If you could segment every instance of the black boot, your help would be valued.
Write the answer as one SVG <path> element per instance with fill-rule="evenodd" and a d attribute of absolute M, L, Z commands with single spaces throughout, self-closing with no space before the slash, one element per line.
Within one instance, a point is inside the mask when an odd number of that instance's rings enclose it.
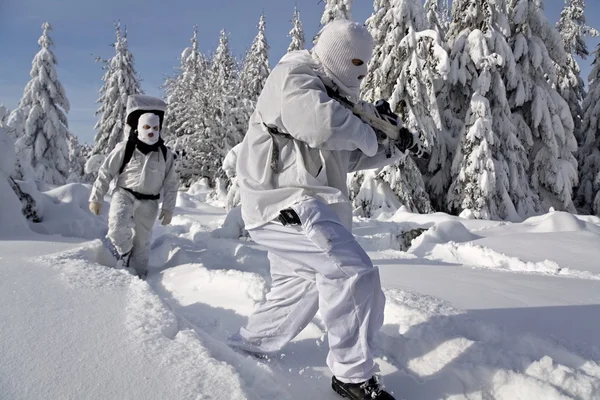
<path fill-rule="evenodd" d="M 395 400 L 394 397 L 382 389 L 380 384 L 376 377 L 373 377 L 369 380 L 362 383 L 358 383 L 354 384 L 341 382 L 334 376 L 332 379 L 332 389 L 341 396 L 353 400 Z"/>

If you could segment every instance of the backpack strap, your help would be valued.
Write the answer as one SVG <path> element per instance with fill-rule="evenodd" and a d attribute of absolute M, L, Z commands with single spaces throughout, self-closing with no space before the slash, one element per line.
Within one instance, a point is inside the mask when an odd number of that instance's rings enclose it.
<path fill-rule="evenodd" d="M 167 160 L 168 149 L 167 147 L 164 143 L 160 143 L 160 145 L 159 146 L 162 152 L 164 159 L 165 163 Z"/>
<path fill-rule="evenodd" d="M 120 168 L 119 173 L 120 174 L 124 171 L 125 167 L 132 157 L 136 147 L 136 144 L 134 140 L 129 139 L 126 144 L 124 157 Z"/>
<path fill-rule="evenodd" d="M 119 176 L 123 172 L 126 166 L 131 159 L 136 148 L 136 142 L 132 139 L 128 139 L 126 144 L 124 157 L 119 171 Z M 165 143 L 160 143 L 159 147 L 163 155 L 164 161 L 167 162 L 168 148 L 163 144 Z"/>

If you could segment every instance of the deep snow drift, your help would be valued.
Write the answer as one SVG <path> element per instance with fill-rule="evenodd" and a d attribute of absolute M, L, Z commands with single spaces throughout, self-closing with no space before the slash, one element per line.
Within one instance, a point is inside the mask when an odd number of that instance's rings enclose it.
<path fill-rule="evenodd" d="M 98 264 L 99 237 L 106 228 L 106 213 L 96 218 L 86 210 L 90 186 L 73 184 L 34 194 L 43 207 L 43 221 L 24 237 L 2 227 L 0 246 L 0 397 L 8 399 L 306 399 L 338 399 L 329 387 L 330 375 L 325 365 L 326 335 L 319 315 L 282 353 L 262 361 L 230 350 L 223 340 L 238 329 L 269 288 L 268 263 L 265 251 L 234 229 L 220 229 L 225 220 L 225 210 L 206 204 L 207 195 L 199 188 L 179 195 L 177 213 L 171 227 L 155 226 L 150 271 L 147 281 Z M 518 224 L 464 219 L 441 214 L 419 215 L 400 211 L 371 220 L 355 218 L 355 235 L 381 269 L 387 302 L 378 358 L 385 385 L 399 399 L 600 399 L 600 246 L 600 219 L 553 212 Z M 404 252 L 407 231 L 418 228 L 427 229 Z"/>

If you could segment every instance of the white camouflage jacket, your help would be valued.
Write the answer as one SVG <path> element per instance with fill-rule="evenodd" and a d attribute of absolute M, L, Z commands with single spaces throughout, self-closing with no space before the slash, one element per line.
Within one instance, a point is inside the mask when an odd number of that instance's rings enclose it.
<path fill-rule="evenodd" d="M 380 167 L 394 162 L 397 158 L 386 158 L 386 147 L 378 144 L 375 131 L 338 102 L 327 95 L 326 88 L 317 72 L 319 66 L 308 50 L 289 52 L 272 71 L 257 102 L 257 106 L 249 121 L 249 128 L 240 147 L 236 167 L 241 197 L 242 215 L 247 229 L 255 228 L 274 220 L 281 210 L 305 199 L 316 198 L 330 205 L 347 228 L 351 230 L 352 210 L 348 195 L 347 172 Z M 271 167 L 272 151 L 279 152 L 277 172 Z M 265 126 L 273 128 L 286 135 L 271 135 Z"/>
<path fill-rule="evenodd" d="M 149 195 L 162 194 L 163 209 L 172 212 L 175 208 L 179 179 L 174 166 L 174 155 L 171 150 L 167 151 L 166 161 L 161 150 L 151 152 L 145 155 L 136 148 L 131 159 L 117 179 L 116 187 L 130 189 L 139 193 Z M 93 186 L 89 202 L 102 202 L 104 196 L 108 190 L 110 183 L 119 173 L 125 153 L 126 140 L 117 145 L 113 151 L 106 158 L 99 171 L 98 176 Z"/>

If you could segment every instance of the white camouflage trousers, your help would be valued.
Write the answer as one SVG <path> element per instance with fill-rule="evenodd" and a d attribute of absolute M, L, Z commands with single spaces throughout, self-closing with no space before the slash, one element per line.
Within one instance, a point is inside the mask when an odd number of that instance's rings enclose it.
<path fill-rule="evenodd" d="M 358 383 L 370 379 L 377 370 L 374 360 L 375 341 L 383 322 L 385 299 L 381 286 L 378 268 L 374 266 L 366 253 L 356 241 L 352 233 L 341 224 L 337 216 L 328 205 L 316 200 L 308 200 L 292 206 L 302 220 L 302 226 L 285 226 L 274 222 L 249 232 L 254 242 L 267 248 L 271 268 L 272 286 L 263 303 L 250 316 L 246 327 L 240 330 L 238 347 L 261 353 L 272 353 L 280 350 L 305 328 L 319 310 L 328 331 L 329 352 L 326 363 L 334 375 L 343 382 Z"/>
<path fill-rule="evenodd" d="M 138 200 L 130 193 L 118 187 L 113 194 L 108 217 L 108 232 L 107 236 L 111 241 L 119 253 L 123 255 L 131 251 L 131 256 L 129 260 L 129 266 L 134 268 L 137 274 L 142 273 L 146 271 L 149 257 L 149 248 L 153 227 L 158 215 L 159 204 L 158 200 Z"/>

